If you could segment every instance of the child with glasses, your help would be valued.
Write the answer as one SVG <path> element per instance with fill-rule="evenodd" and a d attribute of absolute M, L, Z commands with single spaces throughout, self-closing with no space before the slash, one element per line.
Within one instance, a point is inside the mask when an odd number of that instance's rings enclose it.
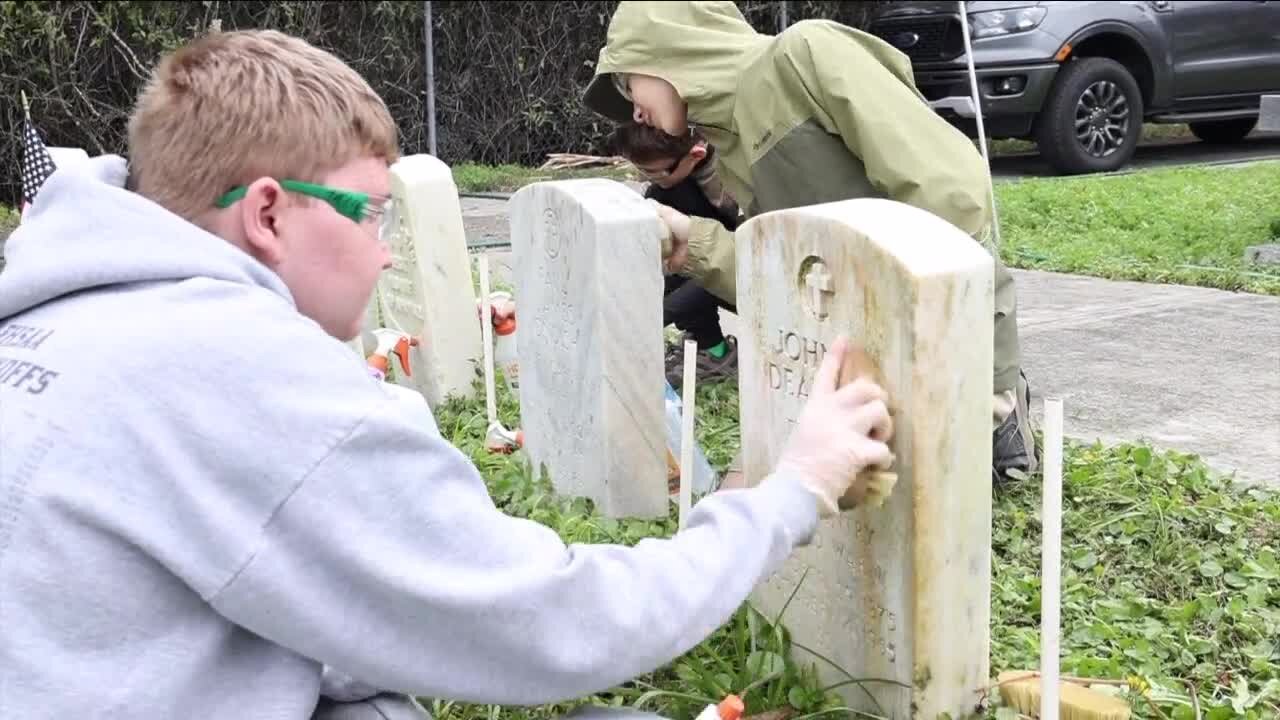
<path fill-rule="evenodd" d="M 715 219 L 729 231 L 735 230 L 740 222 L 739 208 L 732 196 L 725 190 L 715 171 L 714 149 L 695 127 L 680 135 L 670 135 L 659 128 L 637 123 L 625 123 L 616 128 L 612 141 L 616 152 L 630 161 L 650 182 L 644 196 L 691 216 Z M 737 356 L 735 341 L 722 333 L 718 309 L 737 312 L 733 305 L 717 297 L 684 275 L 668 274 L 664 279 L 663 326 L 673 325 L 695 341 L 700 352 L 696 365 L 698 382 L 736 378 Z M 683 380 L 683 343 L 667 357 L 667 381 L 678 390 Z"/>
<path fill-rule="evenodd" d="M 565 544 L 553 529 L 497 510 L 475 465 L 440 434 L 427 403 L 401 403 L 350 348 L 379 274 L 392 260 L 379 225 L 388 216 L 389 166 L 400 157 L 396 129 L 384 102 L 359 75 L 333 55 L 276 31 L 212 32 L 161 58 L 128 123 L 128 159 L 107 155 L 50 176 L 24 222 L 8 240 L 9 261 L 0 283 L 0 718 L 259 718 L 310 720 L 423 718 L 407 694 L 493 704 L 539 705 L 604 691 L 669 663 L 710 635 L 797 546 L 807 543 L 861 468 L 888 463 L 891 425 L 880 388 L 866 382 L 835 388 L 843 344 L 833 348 L 774 475 L 753 489 L 718 493 L 699 502 L 680 533 L 631 546 Z"/>

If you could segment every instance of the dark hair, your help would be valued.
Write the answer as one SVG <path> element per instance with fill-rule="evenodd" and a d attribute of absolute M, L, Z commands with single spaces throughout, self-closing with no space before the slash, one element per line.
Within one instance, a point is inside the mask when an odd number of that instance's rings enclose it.
<path fill-rule="evenodd" d="M 683 157 L 699 142 L 705 140 L 699 131 L 691 127 L 688 133 L 678 136 L 671 135 L 659 128 L 633 122 L 618 126 L 613 134 L 612 141 L 615 152 L 633 162 L 647 162 L 673 160 Z"/>

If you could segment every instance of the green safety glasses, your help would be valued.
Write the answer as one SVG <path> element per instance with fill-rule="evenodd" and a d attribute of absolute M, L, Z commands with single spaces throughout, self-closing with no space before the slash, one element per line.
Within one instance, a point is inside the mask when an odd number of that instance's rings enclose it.
<path fill-rule="evenodd" d="M 376 196 L 361 192 L 330 187 L 301 181 L 285 179 L 278 182 L 287 190 L 322 200 L 330 205 L 340 214 L 358 223 L 368 219 L 381 219 L 380 234 L 384 234 L 392 229 L 390 225 L 394 216 L 392 198 Z M 219 209 L 226 208 L 243 198 L 247 192 L 247 186 L 239 186 L 229 191 L 214 202 Z"/>

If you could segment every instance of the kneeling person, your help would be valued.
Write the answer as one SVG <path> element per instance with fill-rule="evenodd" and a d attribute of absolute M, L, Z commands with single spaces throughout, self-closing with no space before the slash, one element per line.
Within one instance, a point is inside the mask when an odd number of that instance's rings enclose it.
<path fill-rule="evenodd" d="M 612 139 L 615 151 L 636 166 L 650 181 L 644 196 L 687 215 L 716 221 L 728 231 L 734 231 L 740 223 L 740 212 L 737 203 L 724 187 L 715 170 L 715 150 L 695 127 L 679 135 L 671 135 L 659 128 L 639 123 L 626 123 L 617 128 Z M 736 313 L 735 306 L 711 293 L 696 282 L 677 272 L 665 275 L 663 326 L 673 325 L 695 340 L 698 349 L 697 378 L 699 382 L 736 377 L 737 360 L 736 339 L 724 336 L 720 323 L 719 308 Z M 667 380 L 678 389 L 683 381 L 683 345 L 667 357 Z"/>

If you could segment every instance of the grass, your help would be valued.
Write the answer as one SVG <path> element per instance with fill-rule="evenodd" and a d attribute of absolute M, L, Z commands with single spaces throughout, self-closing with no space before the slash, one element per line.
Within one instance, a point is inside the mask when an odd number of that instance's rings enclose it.
<path fill-rule="evenodd" d="M 1114 279 L 1186 284 L 1280 295 L 1280 266 L 1249 266 L 1243 259 L 1245 247 L 1275 241 L 1280 220 L 1280 160 L 1242 166 L 1180 167 L 1113 176 L 1029 179 L 996 185 L 1001 232 L 1001 253 L 1006 262 L 1013 267 L 1074 273 Z"/>
<path fill-rule="evenodd" d="M 0 204 L 0 272 L 5 268 L 4 249 L 4 244 L 10 234 L 19 225 L 19 215 L 18 211 L 3 204 Z"/>
<path fill-rule="evenodd" d="M 532 182 L 593 177 L 605 177 L 618 180 L 637 180 L 641 176 L 631 168 L 598 168 L 555 170 L 546 170 L 511 164 L 493 166 L 473 163 L 461 163 L 452 167 L 455 183 L 461 193 L 489 192 L 513 192 L 523 186 Z"/>
<path fill-rule="evenodd" d="M 1280 240 L 1280 160 L 1241 166 L 1178 167 L 1118 175 L 1098 175 L 1067 178 L 1038 178 L 998 183 L 995 188 L 1001 231 L 1001 256 L 1010 267 L 1079 274 L 1118 280 L 1184 284 L 1280 296 L 1280 266 L 1248 265 L 1243 257 L 1246 247 Z M 463 191 L 513 190 L 528 182 L 551 178 L 596 176 L 629 177 L 623 170 L 585 170 L 559 174 L 512 166 L 491 167 L 466 164 L 455 168 L 455 177 Z"/>
<path fill-rule="evenodd" d="M 1140 144 L 1157 144 L 1180 140 L 1195 140 L 1187 124 L 1149 124 L 1144 124 Z M 1019 154 L 1035 151 L 1036 147 L 1035 142 L 1013 139 L 993 140 L 989 145 L 989 151 L 992 156 Z"/>
<path fill-rule="evenodd" d="M 20 218 L 19 210 L 0 203 L 0 240 L 2 240 L 18 226 Z"/>
<path fill-rule="evenodd" d="M 1067 443 L 1064 462 L 1062 672 L 1070 674 L 1135 680 L 1131 694 L 1137 718 L 1261 720 L 1280 716 L 1280 497 L 1275 491 L 1237 487 L 1211 473 L 1197 457 L 1132 444 L 1113 447 Z M 634 705 L 675 718 L 689 718 L 730 691 L 744 696 L 749 714 L 789 707 L 794 718 L 853 717 L 830 687 L 821 686 L 812 667 L 792 663 L 785 613 L 777 626 L 744 605 L 732 620 L 685 656 L 624 686 L 572 702 L 535 708 L 498 707 L 423 700 L 438 720 L 548 720 L 584 703 Z M 483 450 L 484 402 L 451 402 L 437 412 L 442 433 L 475 461 L 502 510 L 549 525 L 568 542 L 633 544 L 647 537 L 667 537 L 675 532 L 675 514 L 662 521 L 618 521 L 597 516 L 587 501 L 559 499 L 526 472 L 519 456 L 494 455 Z M 993 515 L 992 672 L 1039 667 L 1039 493 L 1035 482 L 998 491 Z M 698 437 L 712 463 L 722 469 L 737 448 L 737 393 L 733 384 L 704 384 L 698 391 Z M 508 427 L 519 425 L 518 407 L 499 382 L 500 417 Z M 1012 709 L 998 707 L 998 693 L 984 715 L 1005 720 Z"/>

